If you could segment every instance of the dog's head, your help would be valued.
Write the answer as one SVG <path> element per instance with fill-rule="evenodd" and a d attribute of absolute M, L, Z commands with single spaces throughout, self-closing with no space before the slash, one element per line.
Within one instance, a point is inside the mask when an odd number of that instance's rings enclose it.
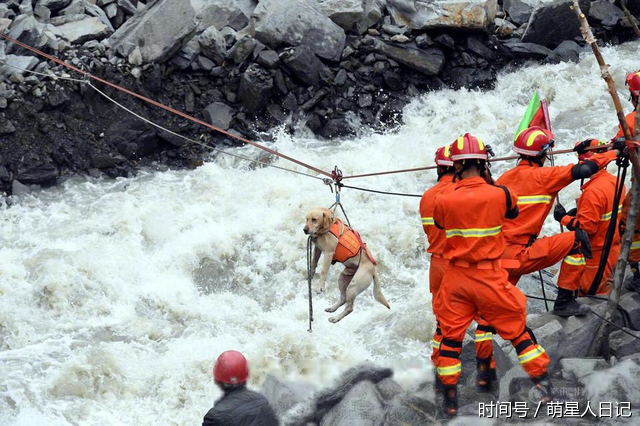
<path fill-rule="evenodd" d="M 334 222 L 333 212 L 326 208 L 315 208 L 308 213 L 306 217 L 306 223 L 304 229 L 305 234 L 315 236 L 328 232 Z"/>

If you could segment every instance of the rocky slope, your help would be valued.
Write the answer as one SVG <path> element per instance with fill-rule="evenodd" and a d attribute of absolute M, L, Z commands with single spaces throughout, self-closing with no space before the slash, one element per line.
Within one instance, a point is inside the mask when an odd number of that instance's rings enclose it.
<path fill-rule="evenodd" d="M 205 120 L 218 127 L 251 138 L 268 138 L 268 131 L 278 125 L 310 130 L 325 139 L 353 135 L 359 126 L 380 129 L 399 123 L 404 105 L 416 94 L 445 87 L 490 88 L 498 70 L 530 60 L 551 62 L 577 60 L 581 47 L 577 22 L 568 1 L 484 0 L 429 2 L 402 0 L 159 0 L 8 0 L 0 4 L 0 31 L 99 76 Z M 51 185 L 74 173 L 125 177 L 140 167 L 196 167 L 208 151 L 141 122 L 83 84 L 42 76 L 51 73 L 62 75 L 69 71 L 8 42 L 0 41 L 0 189 L 9 192 L 24 185 Z M 171 130 L 217 145 L 235 141 L 108 88 L 101 88 L 119 102 Z M 619 7 L 605 0 L 583 1 L 583 7 L 601 40 L 618 44 L 632 37 L 628 19 Z M 640 15 L 640 3 L 629 4 L 632 13 Z"/>

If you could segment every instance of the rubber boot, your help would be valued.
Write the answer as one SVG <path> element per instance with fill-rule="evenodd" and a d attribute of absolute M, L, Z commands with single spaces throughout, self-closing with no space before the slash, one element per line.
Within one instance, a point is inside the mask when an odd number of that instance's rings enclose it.
<path fill-rule="evenodd" d="M 437 371 L 434 371 L 434 377 L 435 375 L 434 382 L 434 391 L 436 395 L 442 393 L 443 391 L 443 385 L 437 373 Z"/>
<path fill-rule="evenodd" d="M 554 306 L 553 314 L 562 317 L 581 316 L 585 315 L 592 310 L 589 306 L 578 303 L 574 292 L 569 290 L 559 288 L 557 297 Z"/>
<path fill-rule="evenodd" d="M 449 417 L 453 417 L 457 415 L 458 405 L 458 400 L 457 385 L 443 385 L 442 388 L 444 395 L 444 402 L 443 411 L 445 416 Z"/>
<path fill-rule="evenodd" d="M 625 287 L 627 290 L 636 292 L 640 293 L 640 273 L 639 266 L 638 262 L 630 262 L 629 264 L 633 274 L 629 279 L 625 281 Z"/>
<path fill-rule="evenodd" d="M 494 389 L 494 385 L 497 379 L 497 374 L 494 361 L 493 363 L 491 358 L 477 358 L 477 366 L 476 387 L 478 392 L 490 392 Z"/>
<path fill-rule="evenodd" d="M 549 379 L 547 373 L 542 376 L 537 378 L 531 378 L 534 384 L 534 388 L 539 392 L 540 400 L 543 403 L 548 403 L 553 400 L 554 395 L 553 394 L 553 390 L 551 382 Z"/>

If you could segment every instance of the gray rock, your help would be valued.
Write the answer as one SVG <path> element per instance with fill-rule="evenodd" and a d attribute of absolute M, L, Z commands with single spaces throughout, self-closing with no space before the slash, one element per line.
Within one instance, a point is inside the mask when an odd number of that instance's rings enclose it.
<path fill-rule="evenodd" d="M 565 358 L 559 361 L 559 367 L 561 371 L 561 377 L 566 380 L 577 382 L 582 382 L 584 378 L 593 372 L 610 368 L 609 363 L 600 358 Z"/>
<path fill-rule="evenodd" d="M 454 38 L 447 34 L 441 34 L 434 38 L 434 41 L 443 46 L 449 49 L 455 49 L 456 44 Z"/>
<path fill-rule="evenodd" d="M 243 9 L 247 6 L 243 6 L 236 0 L 190 0 L 196 12 L 196 19 L 198 22 L 198 31 L 203 30 L 213 25 L 219 30 L 226 26 L 228 26 L 236 30 L 240 30 L 246 27 L 249 22 L 250 13 L 248 16 Z"/>
<path fill-rule="evenodd" d="M 83 2 L 86 14 L 90 16 L 96 17 L 106 26 L 112 31 L 116 31 L 109 19 L 105 13 L 101 8 L 94 4 L 86 0 L 83 1 Z"/>
<path fill-rule="evenodd" d="M 515 25 L 507 20 L 502 18 L 496 18 L 494 21 L 495 30 L 494 32 L 504 37 L 512 35 L 517 29 Z"/>
<path fill-rule="evenodd" d="M 361 108 L 365 108 L 371 106 L 373 103 L 373 99 L 371 94 L 365 93 L 367 94 L 363 94 L 359 95 L 358 100 L 358 104 Z"/>
<path fill-rule="evenodd" d="M 521 42 L 514 39 L 509 39 L 509 43 L 504 43 L 503 46 L 507 47 L 514 57 L 525 58 L 534 58 L 543 59 L 552 54 L 552 50 L 544 46 L 538 44 Z"/>
<path fill-rule="evenodd" d="M 402 90 L 403 86 L 403 81 L 401 77 L 396 73 L 392 71 L 386 71 L 383 75 L 384 82 L 391 90 L 398 91 Z"/>
<path fill-rule="evenodd" d="M 323 417 L 320 426 L 382 426 L 385 412 L 381 403 L 379 395 L 374 384 L 365 380 L 353 386 L 340 402 Z"/>
<path fill-rule="evenodd" d="M 319 7 L 330 19 L 346 31 L 359 34 L 363 34 L 370 27 L 378 23 L 382 17 L 383 1 L 379 0 L 318 0 Z"/>
<path fill-rule="evenodd" d="M 550 3 L 543 3 L 535 9 L 530 19 L 526 30 L 522 38 L 522 42 L 534 43 L 547 46 L 558 46 L 562 41 L 572 39 L 580 36 L 580 22 L 576 17 L 574 11 L 570 9 L 571 0 L 556 0 Z M 589 13 L 590 2 L 587 0 L 580 0 L 580 5 L 582 10 L 585 14 Z"/>
<path fill-rule="evenodd" d="M 100 40 L 111 34 L 112 32 L 99 18 L 93 17 L 87 17 L 81 20 L 64 24 L 56 27 L 52 30 L 55 34 L 73 44 L 81 44 L 89 40 Z"/>
<path fill-rule="evenodd" d="M 632 359 L 626 359 L 608 369 L 594 372 L 584 377 L 581 381 L 585 386 L 585 396 L 587 400 L 591 402 L 592 407 L 598 407 L 600 402 L 612 402 L 615 408 L 615 402 L 630 402 L 635 406 L 640 399 L 640 382 L 637 377 L 640 377 L 640 366 Z"/>
<path fill-rule="evenodd" d="M 404 393 L 402 388 L 396 381 L 391 378 L 386 378 L 376 384 L 376 387 L 380 396 L 383 401 L 390 401 L 395 398 L 395 397 Z"/>
<path fill-rule="evenodd" d="M 619 306 L 627 312 L 631 324 L 626 325 L 638 330 L 640 329 L 640 294 L 633 292 L 628 292 L 621 295 Z"/>
<path fill-rule="evenodd" d="M 85 14 L 85 4 L 84 0 L 72 0 L 68 6 L 58 12 L 59 15 L 66 15 Z"/>
<path fill-rule="evenodd" d="M 137 7 L 132 4 L 129 0 L 117 0 L 117 5 L 126 13 L 130 15 L 133 15 L 137 13 Z"/>
<path fill-rule="evenodd" d="M 11 192 L 13 196 L 21 196 L 26 195 L 32 192 L 31 188 L 21 183 L 19 180 L 15 179 L 12 183 L 11 188 Z"/>
<path fill-rule="evenodd" d="M 37 22 L 33 16 L 19 15 L 14 21 L 8 35 L 10 37 L 30 46 L 41 47 L 44 45 L 39 42 L 43 28 L 41 24 Z M 19 54 L 29 52 L 25 49 L 17 46 L 12 43 L 7 44 L 6 52 L 9 53 Z"/>
<path fill-rule="evenodd" d="M 420 35 L 416 37 L 415 41 L 417 46 L 422 49 L 425 49 L 430 47 L 435 44 L 433 40 L 426 34 L 420 34 Z"/>
<path fill-rule="evenodd" d="M 251 24 L 256 38 L 268 46 L 274 49 L 283 43 L 294 46 L 306 46 L 319 57 L 333 61 L 339 61 L 344 48 L 346 37 L 343 29 L 328 18 L 320 9 L 315 0 L 261 0 L 251 18 Z"/>
<path fill-rule="evenodd" d="M 103 170 L 103 169 L 107 169 L 115 167 L 118 163 L 117 159 L 109 155 L 99 154 L 92 157 L 91 162 L 92 166 L 95 168 Z"/>
<path fill-rule="evenodd" d="M 346 70 L 342 69 L 340 69 L 337 74 L 334 80 L 334 83 L 339 86 L 343 86 L 346 82 L 348 77 L 348 74 Z"/>
<path fill-rule="evenodd" d="M 388 0 L 387 7 L 395 24 L 403 25 L 418 30 L 449 28 L 462 29 L 484 29 L 496 18 L 497 0 L 465 0 L 453 2 L 446 1 L 430 2 L 407 0 Z"/>
<path fill-rule="evenodd" d="M 237 34 L 236 30 L 232 28 L 227 26 L 220 30 L 220 33 L 223 37 L 228 47 L 234 44 L 237 40 L 236 38 Z"/>
<path fill-rule="evenodd" d="M 393 42 L 401 43 L 405 43 L 409 41 L 410 40 L 409 37 L 406 36 L 402 34 L 397 34 L 399 35 L 395 35 L 389 39 Z"/>
<path fill-rule="evenodd" d="M 185 39 L 191 36 L 197 25 L 195 18 L 195 12 L 189 0 L 159 0 L 148 5 L 143 12 L 137 14 L 121 26 L 109 39 L 111 45 L 121 56 L 126 57 L 136 46 L 140 47 L 144 62 L 164 62 L 180 49 Z"/>
<path fill-rule="evenodd" d="M 214 61 L 217 65 L 221 65 L 224 61 L 226 54 L 226 43 L 222 34 L 217 30 L 215 26 L 210 26 L 202 32 L 202 33 L 197 39 L 202 51 L 205 56 Z"/>
<path fill-rule="evenodd" d="M 528 22 L 535 8 L 542 3 L 549 3 L 551 0 L 504 0 L 503 5 L 504 10 L 508 14 L 510 21 L 518 25 L 521 25 Z"/>
<path fill-rule="evenodd" d="M 36 4 L 44 7 L 52 11 L 56 11 L 68 6 L 71 1 L 72 0 L 38 0 Z"/>
<path fill-rule="evenodd" d="M 426 75 L 435 75 L 439 74 L 443 67 L 445 62 L 445 58 L 443 52 L 437 48 L 431 48 L 424 50 L 418 49 L 417 47 L 407 44 L 398 45 L 389 43 L 374 39 L 374 50 L 402 64 Z"/>
<path fill-rule="evenodd" d="M 55 108 L 63 104 L 67 101 L 69 100 L 69 99 L 66 94 L 63 90 L 54 90 L 49 93 L 48 99 L 49 105 Z"/>
<path fill-rule="evenodd" d="M 583 49 L 575 41 L 569 40 L 564 40 L 560 45 L 556 47 L 553 51 L 547 58 L 547 62 L 553 63 L 566 62 L 572 62 L 576 63 L 579 62 L 579 56 Z"/>
<path fill-rule="evenodd" d="M 591 3 L 591 7 L 589 13 L 590 18 L 593 18 L 596 22 L 600 22 L 603 25 L 612 27 L 618 24 L 624 16 L 624 12 L 614 4 L 606 0 L 598 0 Z"/>
<path fill-rule="evenodd" d="M 290 409 L 295 405 L 303 401 L 311 395 L 315 389 L 311 385 L 304 383 L 297 383 L 280 380 L 270 375 L 268 375 L 261 387 L 261 392 L 267 399 L 278 416 L 282 417 L 286 411 Z"/>
<path fill-rule="evenodd" d="M 11 177 L 9 172 L 5 166 L 1 161 L 0 164 L 0 182 L 5 182 L 5 183 L 10 181 Z"/>
<path fill-rule="evenodd" d="M 220 102 L 215 102 L 208 105 L 204 110 L 203 115 L 205 119 L 208 123 L 220 128 L 223 130 L 228 130 L 231 125 L 231 120 L 232 122 L 236 111 L 229 106 Z"/>
<path fill-rule="evenodd" d="M 215 67 L 216 65 L 213 61 L 208 58 L 204 56 L 200 55 L 198 58 L 198 64 L 200 68 L 206 71 L 209 71 Z"/>
<path fill-rule="evenodd" d="M 50 164 L 37 164 L 27 168 L 19 170 L 16 177 L 18 179 L 24 184 L 51 185 L 59 178 L 59 172 L 57 168 Z"/>
<path fill-rule="evenodd" d="M 301 106 L 302 111 L 309 111 L 314 107 L 323 99 L 327 96 L 329 92 L 327 89 L 323 88 L 324 89 L 319 90 L 315 95 Z"/>
<path fill-rule="evenodd" d="M 9 120 L 5 118 L 4 114 L 1 114 L 0 117 L 1 118 L 0 123 L 0 137 L 15 133 L 16 129 L 12 122 Z"/>
<path fill-rule="evenodd" d="M 226 57 L 229 61 L 235 64 L 240 64 L 244 63 L 253 52 L 255 48 L 257 43 L 255 39 L 249 36 L 245 36 L 236 42 L 232 48 L 227 52 Z"/>
<path fill-rule="evenodd" d="M 5 33 L 5 32 L 13 22 L 13 20 L 8 18 L 0 18 L 0 33 Z M 4 42 L 2 42 L 2 46 L 4 46 Z"/>
<path fill-rule="evenodd" d="M 5 4 L 0 4 L 0 18 L 3 18 L 12 19 L 15 17 L 15 13 Z"/>
<path fill-rule="evenodd" d="M 37 3 L 34 9 L 34 15 L 41 19 L 39 20 L 45 21 L 49 20 L 51 16 L 51 10 L 41 4 Z"/>
<path fill-rule="evenodd" d="M 320 80 L 320 70 L 324 68 L 324 65 L 311 50 L 303 46 L 296 47 L 285 50 L 282 55 L 282 58 L 285 64 L 299 80 L 308 85 L 316 85 Z"/>
<path fill-rule="evenodd" d="M 614 331 L 609 337 L 609 345 L 611 350 L 611 354 L 619 358 L 621 358 L 636 353 L 640 353 L 640 332 L 635 332 L 626 328 L 624 330 L 633 335 L 636 336 L 635 338 L 621 330 Z"/>
<path fill-rule="evenodd" d="M 467 49 L 472 52 L 488 61 L 492 61 L 496 59 L 497 55 L 495 51 L 489 48 L 476 37 L 468 37 L 467 40 Z"/>
<path fill-rule="evenodd" d="M 269 69 L 273 69 L 277 68 L 278 64 L 280 61 L 279 55 L 274 50 L 267 49 L 260 52 L 256 60 L 257 63 L 264 67 Z"/>
<path fill-rule="evenodd" d="M 104 11 L 107 16 L 111 19 L 115 18 L 118 14 L 118 7 L 116 3 L 112 3 L 104 7 Z"/>
<path fill-rule="evenodd" d="M 238 91 L 238 100 L 251 112 L 255 112 L 265 107 L 271 96 L 274 83 L 273 79 L 269 73 L 261 68 L 256 64 L 251 64 L 244 73 L 241 79 Z"/>
<path fill-rule="evenodd" d="M 35 68 L 38 63 L 38 59 L 32 56 L 6 55 L 3 60 L 6 64 L 12 66 L 5 66 L 2 64 L 0 64 L 0 80 L 14 74 L 18 74 L 23 75 L 26 71 L 22 70 L 31 70 Z"/>
<path fill-rule="evenodd" d="M 6 98 L 2 97 L 0 97 L 0 109 L 5 109 L 8 105 L 8 100 Z"/>

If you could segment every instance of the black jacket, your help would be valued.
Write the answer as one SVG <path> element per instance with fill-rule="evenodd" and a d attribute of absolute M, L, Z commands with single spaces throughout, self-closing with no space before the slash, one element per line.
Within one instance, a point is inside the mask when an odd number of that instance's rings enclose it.
<path fill-rule="evenodd" d="M 228 392 L 215 405 L 205 416 L 202 426 L 278 426 L 279 422 L 275 413 L 266 398 L 262 395 L 242 387 L 242 388 Z"/>

